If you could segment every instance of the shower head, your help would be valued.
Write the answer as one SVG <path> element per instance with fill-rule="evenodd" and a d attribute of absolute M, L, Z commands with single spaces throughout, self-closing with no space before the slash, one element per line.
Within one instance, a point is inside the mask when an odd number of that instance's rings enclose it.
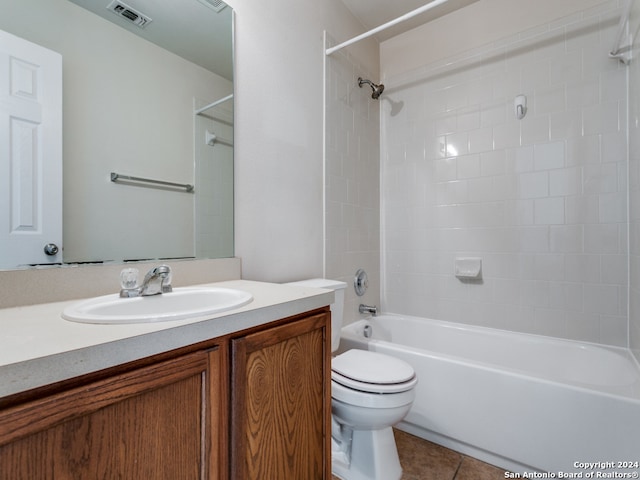
<path fill-rule="evenodd" d="M 361 89 L 363 85 L 363 84 L 367 84 L 371 87 L 372 91 L 372 93 L 371 97 L 374 99 L 378 99 L 384 90 L 384 88 L 385 88 L 383 84 L 376 84 L 372 82 L 369 80 L 359 77 L 358 80 L 358 85 Z"/>

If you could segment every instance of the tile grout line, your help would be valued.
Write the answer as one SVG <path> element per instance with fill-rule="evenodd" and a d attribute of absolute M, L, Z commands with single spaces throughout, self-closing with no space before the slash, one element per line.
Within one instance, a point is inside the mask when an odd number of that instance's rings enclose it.
<path fill-rule="evenodd" d="M 455 480 L 461 467 L 463 462 L 464 462 L 465 457 L 466 456 L 462 455 L 460 457 L 460 462 L 459 462 L 455 472 L 451 480 Z"/>

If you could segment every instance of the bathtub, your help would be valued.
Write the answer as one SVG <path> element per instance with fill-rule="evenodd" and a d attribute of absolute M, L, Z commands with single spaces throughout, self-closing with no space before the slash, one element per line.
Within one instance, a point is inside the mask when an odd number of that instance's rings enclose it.
<path fill-rule="evenodd" d="M 552 338 L 400 315 L 381 315 L 352 323 L 342 328 L 340 351 L 356 348 L 381 352 L 403 359 L 413 366 L 419 379 L 414 405 L 404 421 L 398 425 L 400 429 L 503 468 L 517 476 L 532 472 L 539 476 L 527 478 L 560 478 L 568 472 L 576 476 L 566 478 L 637 478 L 640 471 L 640 368 L 627 350 Z M 606 474 L 628 475 L 611 477 Z"/>

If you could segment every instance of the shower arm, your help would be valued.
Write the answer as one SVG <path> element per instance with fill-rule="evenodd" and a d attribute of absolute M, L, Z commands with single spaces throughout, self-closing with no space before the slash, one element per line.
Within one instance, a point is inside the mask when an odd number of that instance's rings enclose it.
<path fill-rule="evenodd" d="M 361 89 L 364 84 L 368 84 L 372 91 L 372 99 L 378 99 L 384 90 L 385 88 L 384 84 L 376 84 L 371 81 L 367 79 L 363 79 L 362 77 L 358 77 L 358 85 Z"/>
<path fill-rule="evenodd" d="M 367 79 L 362 79 L 360 76 L 358 79 L 358 85 L 361 89 L 363 85 L 364 84 L 368 84 L 371 88 L 371 89 L 375 91 L 376 85 L 371 81 Z"/>

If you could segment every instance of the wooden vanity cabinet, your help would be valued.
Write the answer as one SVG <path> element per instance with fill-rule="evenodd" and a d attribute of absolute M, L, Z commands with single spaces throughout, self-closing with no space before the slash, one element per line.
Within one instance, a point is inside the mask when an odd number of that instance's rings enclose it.
<path fill-rule="evenodd" d="M 327 308 L 248 330 L 245 334 L 220 338 L 141 361 L 108 375 L 50 386 L 40 395 L 27 396 L 0 409 L 0 480 L 67 480 L 122 479 L 175 480 L 208 479 L 215 480 L 330 479 L 330 315 Z"/>
<path fill-rule="evenodd" d="M 215 470 L 219 446 L 210 432 L 220 432 L 216 424 L 221 415 L 221 392 L 218 388 L 221 356 L 219 347 L 182 356 L 84 385 L 0 411 L 0 480 L 87 479 L 190 479 L 221 478 Z"/>
<path fill-rule="evenodd" d="M 330 313 L 324 312 L 297 321 L 232 340 L 232 383 L 231 478 L 247 480 L 277 479 L 282 480 L 318 480 L 331 478 L 330 443 Z"/>

